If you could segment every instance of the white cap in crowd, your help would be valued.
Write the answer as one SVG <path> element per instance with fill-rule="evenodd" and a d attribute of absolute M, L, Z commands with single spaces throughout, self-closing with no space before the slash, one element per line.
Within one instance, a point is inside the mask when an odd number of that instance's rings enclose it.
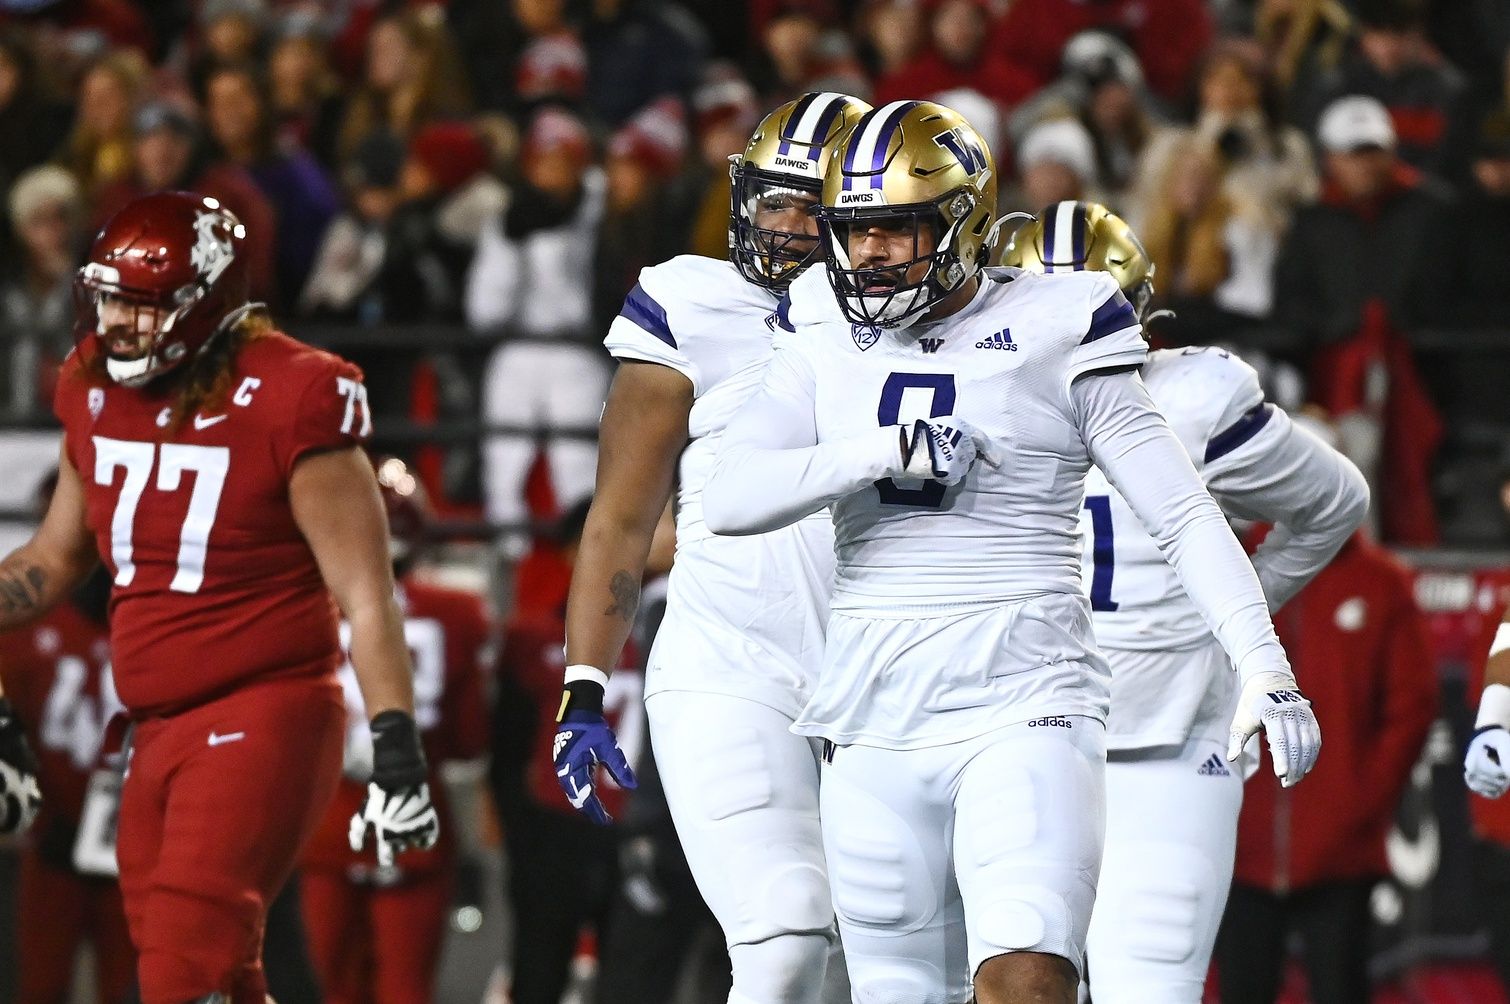
<path fill-rule="evenodd" d="M 1059 163 L 1074 172 L 1081 179 L 1088 182 L 1095 178 L 1096 172 L 1094 148 L 1092 138 L 1084 126 L 1074 119 L 1059 118 L 1037 123 L 1026 133 L 1019 147 L 1017 158 L 1019 171 L 1024 172 L 1041 163 Z"/>
<path fill-rule="evenodd" d="M 1351 95 L 1338 99 L 1327 106 L 1320 117 L 1317 133 L 1321 147 L 1327 152 L 1345 153 L 1367 148 L 1394 150 L 1396 143 L 1396 136 L 1388 111 L 1384 105 L 1375 98 L 1363 95 Z"/>

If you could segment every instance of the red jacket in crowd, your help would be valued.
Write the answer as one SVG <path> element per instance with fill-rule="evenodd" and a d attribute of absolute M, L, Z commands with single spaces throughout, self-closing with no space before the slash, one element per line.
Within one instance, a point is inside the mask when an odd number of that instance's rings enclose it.
<path fill-rule="evenodd" d="M 1015 0 L 1000 22 L 992 48 L 1032 74 L 1040 87 L 1059 77 L 1061 55 L 1066 43 L 1076 34 L 1097 27 L 1125 38 L 1136 52 L 1150 88 L 1166 99 L 1177 100 L 1187 95 L 1197 62 L 1207 50 L 1214 32 L 1210 11 L 1202 0 Z"/>
<path fill-rule="evenodd" d="M 1311 699 L 1322 728 L 1323 748 L 1315 770 L 1294 788 L 1284 789 L 1276 782 L 1266 747 L 1259 772 L 1247 783 L 1240 820 L 1235 875 L 1236 882 L 1280 893 L 1324 883 L 1388 874 L 1384 842 L 1401 796 L 1436 713 L 1438 687 L 1423 617 L 1415 606 L 1411 572 L 1378 545 L 1357 534 L 1326 569 L 1274 618 L 1303 692 Z"/>

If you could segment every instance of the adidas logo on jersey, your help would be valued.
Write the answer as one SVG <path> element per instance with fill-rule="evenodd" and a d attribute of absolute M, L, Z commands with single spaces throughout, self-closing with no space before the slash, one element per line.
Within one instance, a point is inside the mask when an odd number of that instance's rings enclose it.
<path fill-rule="evenodd" d="M 1217 754 L 1213 753 L 1198 769 L 1198 774 L 1204 776 L 1217 776 L 1224 777 L 1231 776 L 1230 770 Z"/>
<path fill-rule="evenodd" d="M 1017 351 L 1018 347 L 1011 339 L 1010 329 L 1005 329 L 975 343 L 975 348 L 982 349 L 1013 351 Z"/>
<path fill-rule="evenodd" d="M 1073 727 L 1071 721 L 1067 718 L 1063 716 L 1052 716 L 1031 720 L 1027 723 L 1029 727 L 1057 727 L 1069 729 Z"/>

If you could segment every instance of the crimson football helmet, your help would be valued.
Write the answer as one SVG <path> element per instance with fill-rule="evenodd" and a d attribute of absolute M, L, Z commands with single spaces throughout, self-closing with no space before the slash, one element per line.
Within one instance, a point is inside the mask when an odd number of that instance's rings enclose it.
<path fill-rule="evenodd" d="M 402 459 L 390 456 L 377 459 L 374 464 L 381 494 L 388 520 L 390 540 L 390 556 L 397 565 L 407 563 L 428 539 L 435 520 L 434 513 L 423 485 Z"/>
<path fill-rule="evenodd" d="M 78 321 L 77 339 L 97 338 L 110 379 L 125 386 L 140 387 L 195 356 L 217 334 L 258 304 L 250 303 L 244 225 L 215 198 L 187 192 L 162 192 L 138 198 L 117 212 L 101 230 L 75 280 Z"/>

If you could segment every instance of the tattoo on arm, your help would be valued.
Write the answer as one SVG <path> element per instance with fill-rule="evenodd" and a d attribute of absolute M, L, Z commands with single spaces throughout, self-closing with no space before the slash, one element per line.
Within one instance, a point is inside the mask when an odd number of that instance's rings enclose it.
<path fill-rule="evenodd" d="M 626 621 L 632 621 L 637 611 L 640 597 L 640 584 L 638 579 L 625 570 L 620 570 L 614 573 L 609 584 L 609 591 L 614 600 L 604 611 L 604 616 L 617 615 Z"/>
<path fill-rule="evenodd" d="M 24 614 L 37 609 L 46 583 L 46 575 L 42 568 L 20 561 L 9 561 L 0 566 L 0 614 Z"/>

